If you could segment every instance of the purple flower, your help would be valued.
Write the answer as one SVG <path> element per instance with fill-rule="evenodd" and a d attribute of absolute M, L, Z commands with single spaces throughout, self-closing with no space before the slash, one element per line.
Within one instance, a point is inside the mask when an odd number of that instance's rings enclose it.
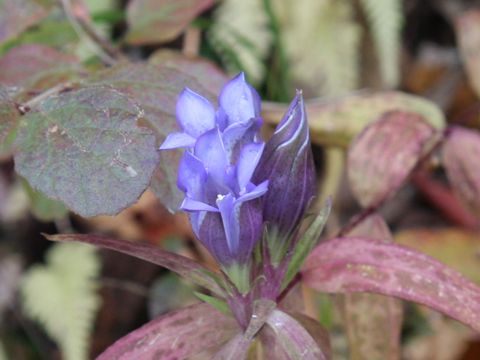
<path fill-rule="evenodd" d="M 302 218 L 315 193 L 315 172 L 304 103 L 302 93 L 298 92 L 267 145 L 253 177 L 255 183 L 269 179 L 269 190 L 264 200 L 263 218 L 274 238 L 272 238 L 274 249 L 281 258 L 282 254 L 278 249 L 284 250 Z"/>
<path fill-rule="evenodd" d="M 159 149 L 186 148 L 179 167 L 177 186 L 186 194 L 181 209 L 189 212 L 193 229 L 199 240 L 203 243 L 222 265 L 227 267 L 233 264 L 246 264 L 249 260 L 254 247 L 262 233 L 262 204 L 259 199 L 268 190 L 268 179 L 253 183 L 251 179 L 264 150 L 264 143 L 259 140 L 258 131 L 261 125 L 260 112 L 260 99 L 257 93 L 245 80 L 243 72 L 225 85 L 220 94 L 218 111 L 208 100 L 187 88 L 180 94 L 176 108 L 177 121 L 183 132 L 170 134 Z"/>

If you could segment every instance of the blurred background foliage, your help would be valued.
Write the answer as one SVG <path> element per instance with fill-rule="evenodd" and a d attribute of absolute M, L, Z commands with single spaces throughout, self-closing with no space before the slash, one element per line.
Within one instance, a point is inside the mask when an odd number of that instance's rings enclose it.
<path fill-rule="evenodd" d="M 371 122 L 389 110 L 406 110 L 420 114 L 438 130 L 455 123 L 480 130 L 479 102 L 480 88 L 480 2 L 463 0 L 161 0 L 0 0 L 0 83 L 9 89 L 0 89 L 0 135 L 0 284 L 0 359 L 55 359 L 80 360 L 92 358 L 108 345 L 152 317 L 196 300 L 193 288 L 167 272 L 127 256 L 71 244 L 51 245 L 39 233 L 92 232 L 109 233 L 130 241 L 146 241 L 213 265 L 211 257 L 193 238 L 187 219 L 181 214 L 171 215 L 154 194 L 163 194 L 153 183 L 136 204 L 114 216 L 82 217 L 68 211 L 63 203 L 32 189 L 28 182 L 16 175 L 8 140 L 16 130 L 8 125 L 16 108 L 60 83 L 86 78 L 90 72 L 120 62 L 134 61 L 165 65 L 193 75 L 212 93 L 216 93 L 227 77 L 243 70 L 265 100 L 263 117 L 270 126 L 278 123 L 297 87 L 304 90 L 319 176 L 319 204 L 330 194 L 336 203 L 325 236 L 332 236 L 359 208 L 347 183 L 345 169 L 347 151 L 353 138 Z M 476 282 L 480 281 L 480 247 L 479 214 L 466 210 L 454 197 L 436 156 L 427 173 L 417 173 L 381 211 L 398 242 L 420 250 L 443 261 Z M 405 303 L 401 350 L 390 359 L 433 360 L 480 359 L 480 343 L 470 330 L 423 307 Z M 307 289 L 298 289 L 304 312 L 319 319 L 331 332 L 335 359 L 369 359 L 364 350 L 358 352 L 342 324 L 344 299 L 315 294 Z M 26 45 L 43 45 L 47 48 L 21 48 Z M 15 104 L 6 101 L 8 95 L 15 96 Z M 372 352 L 375 342 L 366 345 Z"/>

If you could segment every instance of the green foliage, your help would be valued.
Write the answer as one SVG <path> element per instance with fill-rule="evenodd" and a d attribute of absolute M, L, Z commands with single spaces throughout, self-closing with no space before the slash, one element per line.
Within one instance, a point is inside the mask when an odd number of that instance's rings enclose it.
<path fill-rule="evenodd" d="M 8 358 L 6 353 L 1 342 L 0 343 L 0 360 L 7 360 Z"/>
<path fill-rule="evenodd" d="M 30 209 L 33 215 L 38 219 L 44 221 L 50 221 L 63 218 L 68 214 L 68 211 L 63 203 L 57 200 L 52 199 L 45 196 L 42 192 L 32 189 L 28 182 L 24 180 L 22 184 L 27 194 L 30 201 Z"/>
<path fill-rule="evenodd" d="M 302 2 L 302 6 L 298 6 L 298 1 L 275 2 L 275 10 L 280 22 L 282 39 L 291 69 L 291 75 L 296 85 L 302 87 L 309 93 L 317 95 L 335 96 L 343 94 L 358 87 L 359 61 L 359 44 L 361 32 L 361 27 L 354 22 L 352 2 L 327 0 L 309 0 Z"/>
<path fill-rule="evenodd" d="M 247 74 L 250 82 L 257 85 L 264 79 L 266 71 L 265 62 L 267 56 L 272 42 L 272 36 L 269 26 L 269 20 L 264 8 L 263 0 L 244 0 L 240 1 L 232 0 L 224 0 L 219 6 L 214 15 L 214 23 L 207 35 L 211 44 L 218 54 L 229 72 L 233 73 L 244 70 Z"/>
<path fill-rule="evenodd" d="M 47 265 L 34 265 L 25 275 L 20 287 L 25 312 L 28 316 L 42 324 L 49 336 L 57 342 L 66 360 L 86 360 L 88 356 L 89 337 L 92 329 L 96 313 L 100 305 L 100 297 L 96 294 L 97 286 L 95 279 L 100 270 L 100 263 L 94 247 L 82 244 L 59 244 L 53 246 L 47 253 Z"/>
<path fill-rule="evenodd" d="M 401 28 L 403 23 L 402 7 L 402 1 L 398 0 L 360 0 L 369 22 L 370 31 L 375 43 L 381 74 L 384 84 L 388 87 L 394 87 L 398 85 L 399 79 L 399 57 Z"/>

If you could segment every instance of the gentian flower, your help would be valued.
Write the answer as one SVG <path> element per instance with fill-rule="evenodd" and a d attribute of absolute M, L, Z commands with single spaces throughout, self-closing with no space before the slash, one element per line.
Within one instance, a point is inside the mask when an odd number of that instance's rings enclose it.
<path fill-rule="evenodd" d="M 214 106 L 206 99 L 187 88 L 180 94 L 176 108 L 177 121 L 183 132 L 170 134 L 161 146 L 161 150 L 177 148 L 185 148 L 185 152 L 180 162 L 177 185 L 186 194 L 181 209 L 189 212 L 193 230 L 201 242 L 205 245 L 227 272 L 231 269 L 245 268 L 255 245 L 262 235 L 262 203 L 260 199 L 268 190 L 268 179 L 252 183 L 252 177 L 263 152 L 265 144 L 260 140 L 258 132 L 261 125 L 260 112 L 260 99 L 257 93 L 245 80 L 244 74 L 242 73 L 225 85 L 219 96 L 219 107 L 216 111 Z"/>

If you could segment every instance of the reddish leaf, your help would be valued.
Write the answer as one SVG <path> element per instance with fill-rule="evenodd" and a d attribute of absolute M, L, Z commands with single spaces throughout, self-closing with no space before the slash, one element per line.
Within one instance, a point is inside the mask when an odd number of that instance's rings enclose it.
<path fill-rule="evenodd" d="M 443 161 L 447 174 L 448 178 L 452 185 L 455 193 L 476 216 L 480 218 L 480 168 L 479 164 L 480 154 L 480 133 L 475 130 L 469 130 L 458 127 L 453 128 L 444 145 L 443 150 Z"/>
<path fill-rule="evenodd" d="M 223 292 L 212 277 L 209 271 L 198 263 L 181 255 L 162 250 L 149 244 L 119 240 L 97 235 L 71 234 L 63 235 L 45 235 L 47 239 L 54 241 L 75 241 L 87 243 L 113 250 L 127 254 L 164 267 L 195 283 L 208 289 L 214 293 L 222 296 Z"/>
<path fill-rule="evenodd" d="M 55 49 L 42 45 L 32 44 L 13 47 L 7 54 L 0 58 L 0 83 L 14 89 L 17 101 L 24 101 L 32 95 L 43 91 L 59 83 L 69 80 L 81 70 L 78 60 L 74 56 L 63 53 Z"/>
<path fill-rule="evenodd" d="M 156 65 L 166 66 L 177 70 L 192 76 L 198 80 L 202 85 L 213 94 L 218 94 L 223 86 L 229 79 L 227 75 L 214 63 L 204 58 L 187 56 L 178 51 L 174 51 L 169 49 L 162 49 L 155 52 L 149 59 L 149 63 Z"/>
<path fill-rule="evenodd" d="M 376 359 L 400 359 L 400 333 L 402 325 L 402 302 L 397 299 L 376 294 L 356 293 L 341 295 L 341 307 L 343 311 L 349 344 L 350 353 L 353 359 L 361 360 Z M 381 241 L 394 242 L 388 226 L 380 215 L 374 214 L 365 219 L 346 235 L 351 236 L 362 236 Z"/>
<path fill-rule="evenodd" d="M 165 360 L 186 359 L 208 349 L 217 347 L 229 339 L 239 329 L 233 318 L 228 317 L 206 304 L 196 304 L 167 314 L 152 321 L 123 337 L 98 356 L 96 360 L 153 360 L 160 359 Z"/>
<path fill-rule="evenodd" d="M 468 80 L 470 81 L 472 88 L 476 91 L 477 95 L 480 95 L 480 66 L 479 68 L 480 60 L 480 10 L 471 10 L 462 14 L 455 19 L 455 25 L 459 48 L 468 76 Z"/>
<path fill-rule="evenodd" d="M 302 324 L 293 317 L 282 311 L 277 309 L 272 312 L 267 321 L 268 324 L 275 334 L 279 343 L 283 347 L 283 351 L 288 354 L 289 358 L 293 360 L 316 360 L 329 359 L 329 349 L 321 348 L 321 344 L 325 344 L 329 343 L 328 336 L 323 330 L 317 330 L 322 327 L 319 324 L 315 326 L 316 330 L 313 336 Z M 313 321 L 309 319 L 303 319 L 302 322 Z M 311 322 L 309 325 L 311 331 L 313 328 Z"/>
<path fill-rule="evenodd" d="M 127 10 L 127 20 L 129 27 L 126 39 L 129 43 L 138 45 L 142 44 L 157 43 L 164 42 L 175 39 L 190 23 L 195 17 L 214 4 L 214 0 L 131 0 L 128 5 Z"/>
<path fill-rule="evenodd" d="M 475 330 L 480 332 L 480 288 L 456 272 L 434 259 L 406 247 L 363 238 L 337 238 L 317 246 L 307 260 L 303 273 L 303 278 L 306 284 L 319 291 L 334 293 L 373 292 L 396 297 L 426 305 L 472 327 Z"/>
<path fill-rule="evenodd" d="M 41 3 L 41 1 L 31 0 L 0 0 L 0 43 L 18 35 L 29 27 L 40 21 L 48 15 L 48 11 Z"/>
<path fill-rule="evenodd" d="M 395 111 L 382 115 L 379 119 L 368 126 L 359 135 L 350 147 L 348 154 L 348 178 L 352 191 L 356 198 L 363 207 L 375 206 L 393 195 L 401 186 L 410 173 L 425 150 L 434 133 L 434 129 L 417 114 Z"/>

